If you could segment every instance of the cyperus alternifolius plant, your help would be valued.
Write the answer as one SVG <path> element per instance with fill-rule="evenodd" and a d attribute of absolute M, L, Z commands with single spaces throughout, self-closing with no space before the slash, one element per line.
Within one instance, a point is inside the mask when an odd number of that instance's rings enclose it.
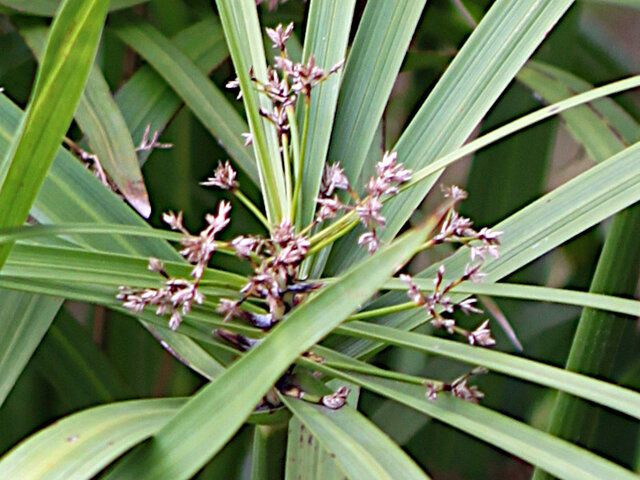
<path fill-rule="evenodd" d="M 296 63 L 289 58 L 286 44 L 294 29 L 292 24 L 265 30 L 279 54 L 274 66 L 268 66 L 266 81 L 258 80 L 251 69 L 250 75 L 254 88 L 270 102 L 271 108 L 260 108 L 259 113 L 276 128 L 280 157 L 277 162 L 285 179 L 287 201 L 291 203 L 290 215 L 273 224 L 241 191 L 236 172 L 229 161 L 220 162 L 212 175 L 201 185 L 231 192 L 252 212 L 268 231 L 268 235 L 241 235 L 228 242 L 216 239 L 231 221 L 231 204 L 224 200 L 219 202 L 216 213 L 206 214 L 206 228 L 194 236 L 184 228 L 182 213 L 166 212 L 162 218 L 172 229 L 182 233 L 180 254 L 194 267 L 189 278 L 171 278 L 160 260 L 151 257 L 148 268 L 165 279 L 161 288 L 134 289 L 123 285 L 118 296 L 124 307 L 137 314 L 151 306 L 159 316 L 169 315 L 169 328 L 178 330 L 184 316 L 203 303 L 206 297 L 199 289 L 205 271 L 215 251 L 231 252 L 250 263 L 253 273 L 234 296 L 213 298 L 217 311 L 228 325 L 212 332 L 244 353 L 261 341 L 239 334 L 232 329 L 232 323 L 240 321 L 267 332 L 328 281 L 322 278 L 306 278 L 301 265 L 343 236 L 359 222 L 363 230 L 356 243 L 373 255 L 379 248 L 378 230 L 384 229 L 387 220 L 382 212 L 383 203 L 397 194 L 411 180 L 412 172 L 401 163 L 396 152 L 384 151 L 375 166 L 375 174 L 366 183 L 365 192 L 356 192 L 339 163 L 326 164 L 316 201 L 317 209 L 312 222 L 306 225 L 296 222 L 295 214 L 299 209 L 305 153 L 312 90 L 341 69 L 344 63 L 340 61 L 326 72 L 316 65 L 312 54 L 306 63 Z M 438 267 L 432 292 L 423 293 L 406 273 L 399 276 L 408 288 L 407 294 L 414 306 L 423 308 L 435 328 L 465 337 L 470 345 L 489 347 L 495 344 L 487 319 L 471 332 L 457 325 L 454 315 L 456 309 L 466 314 L 482 313 L 473 297 L 457 300 L 451 298 L 450 291 L 465 281 L 482 281 L 481 265 L 487 255 L 498 258 L 500 232 L 485 227 L 476 232 L 471 220 L 458 214 L 454 207 L 468 196 L 460 187 L 443 188 L 445 203 L 433 214 L 435 227 L 417 253 L 444 243 L 454 243 L 468 247 L 470 259 L 459 279 L 445 281 L 445 266 Z M 426 382 L 428 398 L 435 398 L 437 391 L 446 390 L 461 398 L 474 401 L 482 396 L 476 388 L 468 388 L 466 376 L 445 389 L 443 383 Z M 277 385 L 285 393 L 305 396 L 299 388 L 291 389 L 291 381 L 280 379 Z M 303 118 L 302 137 L 298 136 L 297 118 Z M 227 83 L 227 88 L 239 88 L 240 82 L 236 79 Z M 344 402 L 327 402 L 336 407 Z M 315 356 L 316 361 L 324 361 L 321 357 Z"/>

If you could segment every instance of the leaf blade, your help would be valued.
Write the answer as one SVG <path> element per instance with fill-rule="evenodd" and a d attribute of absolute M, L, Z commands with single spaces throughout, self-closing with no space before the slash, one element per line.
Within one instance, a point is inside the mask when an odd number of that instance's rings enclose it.
<path fill-rule="evenodd" d="M 187 478 L 220 449 L 246 419 L 260 399 L 299 354 L 324 337 L 354 310 L 384 282 L 384 277 L 389 275 L 410 258 L 434 225 L 430 223 L 420 229 L 410 232 L 348 273 L 341 282 L 329 285 L 292 312 L 259 344 L 230 367 L 223 375 L 199 392 L 172 422 L 155 437 L 153 444 L 136 450 L 116 466 L 109 478 L 138 478 L 141 472 L 159 479 L 163 478 L 180 479 Z M 212 405 L 219 405 L 216 417 L 201 414 L 210 409 Z M 175 438 L 188 435 L 189 440 L 176 445 Z M 320 327 L 314 320 L 320 316 L 327 319 Z M 236 387 L 240 380 L 246 386 L 239 392 Z M 217 432 L 212 441 L 210 432 Z M 193 425 L 200 425 L 195 431 Z"/>
<path fill-rule="evenodd" d="M 56 151 L 72 117 L 96 53 L 108 5 L 107 0 L 91 0 L 87 2 L 76 0 L 66 0 L 52 26 L 46 49 L 25 117 L 2 166 L 0 194 L 0 227 L 17 226 L 24 222 L 51 165 Z M 4 263 L 11 248 L 11 244 L 0 247 L 0 266 Z"/>

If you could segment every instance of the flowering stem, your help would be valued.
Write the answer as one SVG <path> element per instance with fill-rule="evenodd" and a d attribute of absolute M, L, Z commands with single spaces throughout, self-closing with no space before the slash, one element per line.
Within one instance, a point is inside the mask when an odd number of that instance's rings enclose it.
<path fill-rule="evenodd" d="M 441 381 L 434 380 L 382 369 L 365 364 L 359 365 L 348 363 L 328 361 L 323 364 L 329 368 L 374 376 L 378 377 L 391 379 L 405 383 L 418 385 L 433 384 L 440 385 L 444 383 Z"/>
<path fill-rule="evenodd" d="M 336 239 L 345 234 L 357 225 L 359 221 L 354 211 L 350 211 L 338 220 L 322 230 L 321 230 L 309 239 L 312 245 L 322 241 L 326 238 L 331 238 Z"/>
<path fill-rule="evenodd" d="M 302 188 L 303 172 L 303 168 L 306 151 L 306 147 L 308 132 L 310 113 L 310 98 L 307 94 L 305 97 L 305 105 L 303 127 L 302 137 L 300 143 L 300 148 L 295 167 L 296 179 L 295 189 L 293 199 L 292 208 L 294 220 L 297 212 L 299 199 Z"/>
<path fill-rule="evenodd" d="M 282 134 L 281 139 L 283 159 L 284 168 L 285 176 L 285 184 L 286 190 L 287 202 L 291 201 L 292 197 L 292 183 L 291 164 L 289 152 L 289 139 L 288 134 Z M 295 208 L 293 208 L 291 212 L 295 212 Z"/>
<path fill-rule="evenodd" d="M 319 233 L 327 232 L 327 234 L 320 237 L 316 244 L 313 240 L 319 236 L 313 236 L 310 240 L 312 246 L 309 250 L 308 254 L 311 255 L 321 250 L 346 234 L 358 225 L 359 221 L 343 222 L 341 223 L 342 220 L 348 217 L 347 214 L 331 226 L 340 224 L 342 228 L 334 229 L 329 228 Z"/>
<path fill-rule="evenodd" d="M 364 311 L 353 315 L 347 318 L 347 322 L 351 321 L 367 319 L 385 315 L 390 314 L 397 313 L 417 308 L 420 307 L 415 303 L 411 301 L 403 303 L 386 307 Z"/>
<path fill-rule="evenodd" d="M 234 188 L 232 191 L 236 198 L 244 204 L 254 215 L 266 228 L 269 232 L 272 228 L 272 227 L 268 220 L 249 198 L 244 195 L 240 189 Z"/>
<path fill-rule="evenodd" d="M 292 151 L 292 161 L 294 169 L 294 178 L 297 185 L 301 176 L 300 165 L 301 145 L 295 109 L 291 104 L 286 109 L 289 126 L 291 147 Z M 295 219 L 296 213 L 296 204 L 292 203 L 292 214 Z M 295 193 L 294 195 L 294 201 L 295 199 Z"/>
<path fill-rule="evenodd" d="M 347 372 L 360 373 L 381 378 L 387 378 L 399 381 L 405 383 L 420 385 L 432 384 L 438 387 L 445 383 L 441 381 L 423 378 L 386 370 L 363 363 L 358 364 L 328 361 L 323 363 L 319 363 L 303 357 L 299 357 L 296 361 L 296 364 L 303 366 L 311 370 L 327 374 L 333 377 L 338 378 L 358 384 L 358 378 Z"/>

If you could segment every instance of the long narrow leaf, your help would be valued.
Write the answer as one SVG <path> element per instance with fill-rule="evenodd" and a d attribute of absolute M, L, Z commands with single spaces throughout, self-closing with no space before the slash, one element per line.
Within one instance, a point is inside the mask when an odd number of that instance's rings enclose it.
<path fill-rule="evenodd" d="M 599 380 L 569 372 L 562 369 L 500 352 L 482 348 L 474 347 L 453 341 L 359 322 L 353 322 L 340 327 L 337 333 L 353 335 L 438 355 L 476 365 L 481 365 L 495 371 L 570 393 L 630 415 L 640 420 L 640 393 Z"/>
<path fill-rule="evenodd" d="M 634 479 L 634 474 L 615 464 L 594 454 L 492 410 L 441 394 L 435 402 L 426 398 L 424 387 L 360 374 L 344 374 L 336 370 L 317 364 L 314 368 L 330 375 L 350 381 L 366 389 L 438 419 L 440 421 L 500 448 L 548 471 L 565 480 Z"/>
<path fill-rule="evenodd" d="M 151 25 L 127 15 L 120 15 L 110 23 L 110 28 L 126 43 L 145 59 L 160 74 L 204 125 L 232 157 L 246 171 L 251 171 L 250 164 L 255 162 L 244 144 L 240 134 L 246 129 L 246 125 L 240 116 L 229 104 L 227 99 L 196 65 L 169 40 Z"/>
<path fill-rule="evenodd" d="M 404 264 L 414 253 L 434 225 L 426 224 L 422 228 L 410 232 L 346 274 L 342 280 L 327 286 L 283 319 L 262 342 L 230 367 L 223 375 L 196 394 L 172 421 L 155 436 L 152 443 L 136 450 L 117 465 L 108 478 L 138 478 L 145 475 L 158 479 L 183 479 L 191 476 L 228 441 L 246 419 L 254 406 L 295 359 L 300 354 L 323 338 L 378 289 L 390 275 Z M 212 408 L 217 412 L 211 416 Z"/>
<path fill-rule="evenodd" d="M 184 103 L 164 79 L 149 66 L 142 66 L 116 93 L 115 100 L 130 130 L 132 138 L 136 141 L 142 140 L 147 129 L 151 133 L 164 131 L 168 124 Z M 205 74 L 216 68 L 228 55 L 221 28 L 215 16 L 211 15 L 201 21 L 186 28 L 172 38 L 171 42 Z M 238 165 L 254 183 L 258 183 L 257 169 L 254 162 L 249 163 L 240 161 Z M 138 152 L 139 159 L 142 164 L 151 153 L 151 149 Z M 226 116 L 224 110 L 233 108 L 228 102 L 217 106 L 222 115 Z M 239 135 L 249 129 L 243 121 L 243 129 L 235 134 Z"/>
<path fill-rule="evenodd" d="M 175 414 L 184 403 L 183 399 L 154 399 L 122 402 L 94 408 L 76 414 L 59 421 L 24 441 L 0 459 L 0 478 L 12 478 L 24 480 L 34 480 L 58 478 L 68 480 L 84 480 L 90 478 L 127 450 L 155 433 Z"/>
<path fill-rule="evenodd" d="M 148 228 L 148 224 L 108 190 L 65 149 L 59 148 L 51 169 L 45 179 L 30 214 L 41 223 L 63 222 L 102 223 L 118 223 Z M 179 259 L 177 252 L 166 243 L 159 240 L 138 239 L 134 241 L 117 235 L 106 234 L 101 236 L 89 235 L 84 238 L 80 235 L 74 236 L 74 240 L 91 247 L 112 252 L 138 253 L 168 259 Z M 6 152 L 24 114 L 5 96 L 0 94 L 0 152 Z"/>
<path fill-rule="evenodd" d="M 250 75 L 250 70 L 259 81 L 266 83 L 266 60 L 255 2 L 251 0 L 215 0 L 224 30 L 226 39 L 240 85 L 253 141 L 254 151 L 257 159 L 263 196 L 269 220 L 276 225 L 283 218 L 289 217 L 290 201 L 286 198 L 284 173 L 281 163 L 275 129 L 259 115 L 259 108 L 270 109 L 270 102 L 255 91 Z"/>
<path fill-rule="evenodd" d="M 281 396 L 282 400 L 287 407 L 309 432 L 329 453 L 350 479 L 422 479 L 428 478 L 416 464 L 384 433 L 354 408 L 348 405 L 333 411 L 321 406 L 313 405 L 302 400 Z"/>
<path fill-rule="evenodd" d="M 416 169 L 426 165 L 463 144 L 483 117 L 528 58 L 543 40 L 551 28 L 571 5 L 574 0 L 544 0 L 533 2 L 526 0 L 499 0 L 494 3 L 440 80 L 394 147 L 400 161 L 411 168 Z M 418 187 L 393 198 L 383 210 L 389 221 L 380 235 L 385 242 L 394 237 L 439 177 L 439 171 Z M 356 232 L 352 232 L 335 247 L 329 260 L 328 273 L 333 274 L 362 258 L 363 253 L 353 248 Z"/>
<path fill-rule="evenodd" d="M 508 283 L 481 283 L 465 282 L 451 291 L 462 293 L 528 300 L 533 300 L 594 308 L 636 316 L 640 316 L 640 301 L 609 295 L 563 289 Z M 423 291 L 433 291 L 434 285 L 432 280 L 420 279 L 414 279 L 415 283 Z M 384 286 L 391 289 L 407 290 L 407 286 L 399 280 L 393 279 Z"/>
<path fill-rule="evenodd" d="M 49 17 L 54 16 L 60 7 L 63 0 L 0 0 L 0 5 L 8 7 L 20 13 L 34 15 Z M 111 0 L 109 9 L 112 11 L 131 7 L 132 6 L 148 2 L 150 0 Z"/>
<path fill-rule="evenodd" d="M 2 404 L 45 334 L 62 302 L 58 299 L 5 290 L 0 290 L 0 302 L 3 310 L 0 319 L 0 406 Z"/>
<path fill-rule="evenodd" d="M 100 69 L 95 64 L 90 72 L 76 111 L 75 117 L 80 127 L 87 137 L 88 142 L 100 163 L 113 182 L 129 202 L 146 219 L 150 214 L 151 208 L 139 164 L 134 144 L 124 119 L 113 99 L 108 86 Z M 38 22 L 18 21 L 18 25 L 21 33 L 38 59 L 41 59 L 45 44 L 48 27 Z"/>
<path fill-rule="evenodd" d="M 55 389 L 64 405 L 70 410 L 97 404 L 122 400 L 134 397 L 133 390 L 127 385 L 109 359 L 93 340 L 89 330 L 74 318 L 64 308 L 59 311 L 55 321 L 44 338 L 33 359 L 33 363 L 38 370 Z"/>
<path fill-rule="evenodd" d="M 394 83 L 425 4 L 427 0 L 404 0 L 392 2 L 381 0 L 375 0 L 368 2 L 351 49 L 345 69 L 343 84 L 341 90 L 329 155 L 329 161 L 341 161 L 346 174 L 353 182 L 358 179 L 378 125 L 381 119 Z"/>
<path fill-rule="evenodd" d="M 561 115 L 565 119 L 568 130 L 584 148 L 597 163 L 604 160 L 640 138 L 640 129 L 634 120 L 620 107 L 612 99 L 604 98 L 566 112 Z M 548 103 L 558 102 L 577 93 L 587 91 L 592 88 L 590 84 L 560 69 L 538 62 L 529 61 L 516 78 Z"/>
<path fill-rule="evenodd" d="M 95 56 L 108 6 L 108 0 L 66 0 L 52 25 L 44 56 L 24 119 L 0 170 L 0 227 L 17 226 L 24 222 L 48 171 L 61 141 L 70 123 Z M 0 266 L 4 263 L 11 248 L 10 244 L 0 247 Z"/>
<path fill-rule="evenodd" d="M 316 206 L 316 199 L 319 189 L 333 124 L 327 119 L 332 119 L 336 113 L 336 106 L 341 85 L 341 72 L 339 71 L 313 91 L 311 99 L 307 141 L 305 148 L 305 161 L 303 167 L 303 173 L 301 217 L 301 224 L 306 225 L 312 221 Z M 314 0 L 310 6 L 303 56 L 305 63 L 312 54 L 317 64 L 326 71 L 345 57 L 355 4 L 355 0 L 330 0 L 330 2 Z"/>

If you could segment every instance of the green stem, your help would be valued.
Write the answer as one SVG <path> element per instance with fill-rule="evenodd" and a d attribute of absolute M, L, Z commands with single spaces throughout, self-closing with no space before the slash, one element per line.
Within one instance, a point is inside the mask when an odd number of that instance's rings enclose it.
<path fill-rule="evenodd" d="M 289 152 L 289 138 L 287 134 L 282 134 L 281 139 L 283 160 L 285 176 L 285 185 L 286 191 L 287 201 L 290 202 L 292 198 L 292 192 L 293 188 L 292 185 L 291 162 Z M 293 209 L 291 213 L 292 217 L 293 217 L 295 209 Z"/>
<path fill-rule="evenodd" d="M 300 143 L 300 150 L 297 157 L 297 162 L 294 167 L 295 169 L 296 179 L 295 188 L 292 205 L 292 208 L 294 220 L 298 211 L 300 196 L 302 190 L 304 161 L 306 153 L 306 149 L 309 123 L 310 113 L 310 98 L 305 95 L 305 106 L 302 137 Z"/>
<path fill-rule="evenodd" d="M 328 238 L 332 238 L 341 233 L 343 235 L 356 226 L 359 222 L 354 211 L 351 211 L 333 223 L 318 232 L 309 239 L 312 245 L 320 242 Z M 341 229 L 347 229 L 344 231 Z"/>
<path fill-rule="evenodd" d="M 272 425 L 256 425 L 254 432 L 252 456 L 252 465 L 251 480 L 261 480 L 284 479 L 286 445 L 287 431 L 287 423 Z"/>
<path fill-rule="evenodd" d="M 410 301 L 410 302 L 403 303 L 386 307 L 364 311 L 353 315 L 347 318 L 347 322 L 351 321 L 367 319 L 401 312 L 413 309 L 418 307 L 415 303 Z"/>
<path fill-rule="evenodd" d="M 311 255 L 321 250 L 327 246 L 333 243 L 338 239 L 345 235 L 350 231 L 357 226 L 359 222 L 357 220 L 349 223 L 344 222 L 342 223 L 339 222 L 348 216 L 343 217 L 337 222 L 330 226 L 338 225 L 342 226 L 344 224 L 344 228 L 340 229 L 332 229 L 328 228 L 326 233 L 331 235 L 329 236 L 323 235 L 314 245 L 314 240 L 316 236 L 312 237 L 311 242 L 312 246 L 309 250 L 308 254 Z"/>
<path fill-rule="evenodd" d="M 300 165 L 301 167 L 301 147 L 300 136 L 294 106 L 288 106 L 286 111 L 289 124 L 290 134 L 290 139 L 292 154 L 292 161 L 294 168 L 294 177 L 296 184 L 301 176 Z M 294 216 L 296 216 L 296 206 L 294 202 L 292 206 Z"/>
<path fill-rule="evenodd" d="M 443 381 L 434 380 L 382 369 L 370 366 L 364 363 L 359 365 L 348 363 L 327 361 L 323 365 L 329 368 L 368 375 L 395 380 L 400 382 L 423 386 L 430 383 L 437 385 L 441 385 Z M 313 368 L 307 364 L 307 368 Z"/>
<path fill-rule="evenodd" d="M 237 199 L 243 203 L 254 215 L 266 228 L 269 231 L 273 228 L 267 219 L 251 200 L 242 193 L 242 191 L 236 188 L 232 190 Z"/>
<path fill-rule="evenodd" d="M 590 292 L 623 295 L 633 295 L 637 285 L 640 266 L 640 244 L 637 240 L 637 230 L 640 225 L 640 204 L 616 215 L 611 224 L 590 288 Z M 594 309 L 584 308 L 573 341 L 566 366 L 568 370 L 602 378 L 609 377 L 623 336 L 625 324 L 628 320 L 624 316 Z M 584 401 L 563 393 L 558 392 L 547 429 L 550 434 L 578 443 L 587 448 L 592 448 L 597 438 L 596 429 L 601 410 Z M 538 480 L 555 478 L 540 470 L 536 470 L 532 478 Z"/>

